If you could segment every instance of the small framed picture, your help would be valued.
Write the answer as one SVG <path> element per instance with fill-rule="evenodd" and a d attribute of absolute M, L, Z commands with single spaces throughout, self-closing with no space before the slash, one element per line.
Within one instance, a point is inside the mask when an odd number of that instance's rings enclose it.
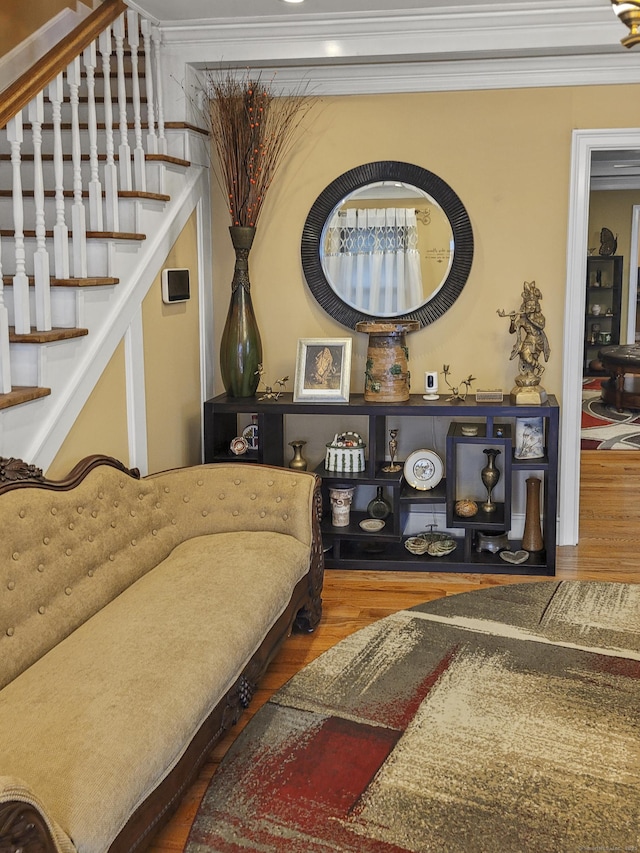
<path fill-rule="evenodd" d="M 298 343 L 293 398 L 294 402 L 349 402 L 352 340 L 349 338 L 331 339 L 313 338 L 298 339 Z"/>

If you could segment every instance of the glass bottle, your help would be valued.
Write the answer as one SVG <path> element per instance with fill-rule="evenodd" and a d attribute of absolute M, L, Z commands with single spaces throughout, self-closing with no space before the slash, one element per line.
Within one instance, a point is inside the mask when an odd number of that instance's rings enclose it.
<path fill-rule="evenodd" d="M 371 518 L 380 519 L 385 519 L 391 512 L 391 506 L 384 496 L 383 486 L 378 486 L 376 495 L 369 503 L 367 507 L 368 514 Z"/>

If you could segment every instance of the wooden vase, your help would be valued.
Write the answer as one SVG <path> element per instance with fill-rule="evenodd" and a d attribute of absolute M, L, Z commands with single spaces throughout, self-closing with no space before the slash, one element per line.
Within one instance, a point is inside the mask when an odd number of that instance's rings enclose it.
<path fill-rule="evenodd" d="M 544 550 L 544 543 L 540 521 L 540 494 L 541 480 L 536 477 L 530 477 L 526 479 L 526 499 L 525 522 L 522 544 L 523 549 L 530 552 L 538 552 Z"/>
<path fill-rule="evenodd" d="M 381 321 L 363 321 L 356 324 L 356 331 L 368 333 L 369 337 L 365 375 L 364 399 L 368 402 L 406 402 L 410 396 L 410 377 L 408 365 L 408 348 L 406 344 L 406 333 L 417 330 L 420 324 L 416 321 L 387 322 Z"/>

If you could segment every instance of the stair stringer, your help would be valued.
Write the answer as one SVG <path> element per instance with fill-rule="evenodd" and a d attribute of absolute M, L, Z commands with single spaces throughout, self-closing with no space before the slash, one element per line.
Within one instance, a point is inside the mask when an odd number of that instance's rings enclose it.
<path fill-rule="evenodd" d="M 90 331 L 86 337 L 50 345 L 57 348 L 64 347 L 65 359 L 51 378 L 51 395 L 36 402 L 36 407 L 29 403 L 4 410 L 0 419 L 0 456 L 23 458 L 45 470 L 49 467 L 117 347 L 139 319 L 143 300 L 163 266 L 171 249 L 195 209 L 198 216 L 198 252 L 201 352 L 207 352 L 206 342 L 212 340 L 212 307 L 209 169 L 190 165 L 183 177 L 171 175 L 170 200 L 158 225 L 137 250 L 135 256 L 123 255 L 121 259 L 122 269 L 118 269 L 118 256 L 114 258 L 114 274 L 121 279 L 106 303 L 104 315 L 98 324 L 94 318 L 85 325 Z M 128 464 L 146 471 L 147 459 L 135 457 L 147 444 L 139 440 L 144 416 L 130 409 L 136 399 L 142 409 L 143 401 L 128 386 L 127 391 L 131 457 Z M 137 376 L 136 386 L 140 387 L 139 372 L 144 370 L 143 354 L 131 342 L 142 342 L 139 334 L 129 335 L 126 350 L 133 364 L 127 369 L 127 377 Z M 212 364 L 203 355 L 201 363 L 202 400 L 210 396 L 212 385 Z"/>

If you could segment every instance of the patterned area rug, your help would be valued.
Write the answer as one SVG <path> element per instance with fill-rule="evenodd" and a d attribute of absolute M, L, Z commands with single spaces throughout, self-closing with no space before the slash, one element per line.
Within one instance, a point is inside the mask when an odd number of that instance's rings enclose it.
<path fill-rule="evenodd" d="M 640 585 L 574 581 L 516 584 L 452 596 L 392 615 L 348 637 L 297 674 L 255 716 L 228 753 L 207 790 L 191 830 L 185 853 L 337 853 L 575 853 L 590 850 L 640 851 Z"/>
<path fill-rule="evenodd" d="M 617 450 L 640 450 L 640 412 L 628 410 L 618 412 L 614 407 L 605 405 L 601 398 L 601 378 L 585 379 L 583 383 L 582 404 L 581 450 L 595 449 L 602 450 L 610 449 Z"/>

